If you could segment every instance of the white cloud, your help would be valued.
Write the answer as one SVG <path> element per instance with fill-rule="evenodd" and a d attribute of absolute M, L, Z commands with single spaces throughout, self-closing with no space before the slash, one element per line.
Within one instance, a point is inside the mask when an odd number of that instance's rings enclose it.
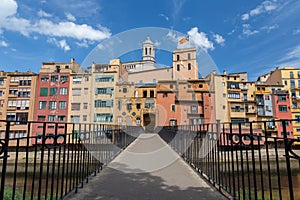
<path fill-rule="evenodd" d="M 203 32 L 198 32 L 198 28 L 196 27 L 192 28 L 188 31 L 189 39 L 192 45 L 196 45 L 194 46 L 202 48 L 206 51 L 209 49 L 212 50 L 214 49 L 213 42 L 209 41 L 206 34 Z"/>
<path fill-rule="evenodd" d="M 244 20 L 248 20 L 250 16 L 248 15 L 250 14 L 246 13 L 242 15 L 241 19 Z"/>
<path fill-rule="evenodd" d="M 243 28 L 242 33 L 247 36 L 253 35 L 259 33 L 259 31 L 257 30 L 251 30 L 251 28 L 250 24 L 243 24 Z"/>
<path fill-rule="evenodd" d="M 216 43 L 222 45 L 220 46 L 224 46 L 225 42 L 225 40 L 221 35 L 217 34 L 213 34 L 213 36 L 215 40 Z"/>
<path fill-rule="evenodd" d="M 37 34 L 44 35 L 54 37 L 65 37 L 80 40 L 100 41 L 101 40 L 110 37 L 111 33 L 107 28 L 100 28 L 96 29 L 86 24 L 77 24 L 73 22 L 67 21 L 57 23 L 47 19 L 40 19 L 35 21 L 31 21 L 23 18 L 18 17 L 17 11 L 18 5 L 14 0 L 2 0 L 0 7 L 1 12 L 0 13 L 0 30 L 5 30 L 14 31 L 18 32 L 27 37 L 31 34 Z"/>
<path fill-rule="evenodd" d="M 278 28 L 280 27 L 276 24 L 275 25 L 267 26 L 265 26 L 261 27 L 261 30 L 267 30 L 265 31 L 269 32 Z"/>
<path fill-rule="evenodd" d="M 264 1 L 259 5 L 255 8 L 246 13 L 241 16 L 241 19 L 245 21 L 245 20 L 249 20 L 250 18 L 251 17 L 262 14 L 268 12 L 269 12 L 278 8 L 278 3 L 277 5 L 276 0 L 272 0 L 272 1 L 267 0 L 265 1 Z"/>
<path fill-rule="evenodd" d="M 169 21 L 169 17 L 164 14 L 163 14 L 158 15 L 162 17 L 167 21 Z"/>
<path fill-rule="evenodd" d="M 75 15 L 74 17 L 71 13 L 65 13 L 66 16 L 69 21 L 76 21 Z"/>
<path fill-rule="evenodd" d="M 295 59 L 298 60 L 299 63 L 297 64 L 300 64 L 300 45 L 298 45 L 294 47 L 289 49 L 284 57 L 283 57 L 278 61 L 281 62 L 285 62 L 295 60 Z"/>
<path fill-rule="evenodd" d="M 166 36 L 167 36 L 167 38 L 174 42 L 178 42 L 178 38 L 179 39 L 174 32 L 170 31 L 169 31 Z"/>
<path fill-rule="evenodd" d="M 52 17 L 52 15 L 42 10 L 39 10 L 38 12 L 38 16 L 41 17 Z"/>
<path fill-rule="evenodd" d="M 9 46 L 8 45 L 8 43 L 4 41 L 0 41 L 0 46 L 5 47 Z"/>
<path fill-rule="evenodd" d="M 49 43 L 51 43 L 64 50 L 64 51 L 68 51 L 71 50 L 70 46 L 68 45 L 65 39 L 63 40 L 59 40 L 58 42 L 58 40 L 54 38 L 50 38 L 46 41 Z"/>
<path fill-rule="evenodd" d="M 300 28 L 295 30 L 293 32 L 294 36 L 295 35 L 300 33 Z"/>

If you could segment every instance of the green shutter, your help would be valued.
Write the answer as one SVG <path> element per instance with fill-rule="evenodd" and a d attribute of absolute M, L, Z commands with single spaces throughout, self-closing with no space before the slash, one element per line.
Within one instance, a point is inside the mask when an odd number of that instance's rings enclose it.
<path fill-rule="evenodd" d="M 52 96 L 56 93 L 55 92 L 54 88 L 50 88 L 50 96 Z"/>
<path fill-rule="evenodd" d="M 40 88 L 40 96 L 47 96 L 48 94 L 48 88 Z"/>

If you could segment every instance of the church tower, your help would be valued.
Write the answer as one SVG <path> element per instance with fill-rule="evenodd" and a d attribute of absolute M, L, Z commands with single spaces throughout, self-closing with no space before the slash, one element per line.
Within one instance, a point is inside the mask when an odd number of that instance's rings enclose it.
<path fill-rule="evenodd" d="M 142 51 L 142 60 L 145 61 L 150 61 L 155 62 L 155 54 L 154 45 L 152 41 L 151 41 L 149 37 L 147 37 L 146 41 L 143 42 Z"/>

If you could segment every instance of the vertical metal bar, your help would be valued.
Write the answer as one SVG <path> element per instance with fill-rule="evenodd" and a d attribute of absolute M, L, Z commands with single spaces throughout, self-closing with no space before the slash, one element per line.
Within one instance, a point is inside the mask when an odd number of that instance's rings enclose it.
<path fill-rule="evenodd" d="M 284 142 L 285 150 L 286 164 L 288 176 L 289 189 L 290 199 L 293 200 L 294 200 L 293 188 L 292 179 L 291 168 L 290 163 L 290 159 L 288 145 L 288 140 L 287 136 L 286 123 L 284 122 L 291 123 L 293 122 L 289 121 L 283 120 L 283 126 Z"/>
<path fill-rule="evenodd" d="M 18 171 L 17 168 L 18 170 L 18 164 L 19 150 L 20 142 L 20 138 L 16 138 L 17 142 L 16 151 L 15 161 L 14 172 L 13 184 L 13 188 L 12 199 L 16 198 L 15 197 L 16 183 L 16 179 Z"/>
<path fill-rule="evenodd" d="M 25 164 L 24 181 L 23 195 L 23 199 L 25 199 L 26 198 L 27 184 L 28 169 L 29 147 L 29 141 L 31 138 L 30 134 L 31 132 L 30 133 L 31 126 L 31 122 L 28 122 L 27 130 L 26 141 L 26 145 L 25 150 L 26 148 Z"/>
<path fill-rule="evenodd" d="M 278 151 L 277 142 L 277 138 L 275 138 L 275 150 L 276 164 L 277 176 L 278 180 L 277 178 L 278 188 L 279 194 L 279 198 L 282 199 L 281 184 L 281 180 L 280 169 L 279 162 Z"/>
<path fill-rule="evenodd" d="M 268 144 L 269 138 L 267 134 L 265 134 L 265 141 L 266 149 L 267 163 L 268 179 L 269 189 L 270 199 L 272 199 L 273 198 L 272 189 L 271 172 L 270 165 L 269 145 Z M 265 121 L 264 124 L 264 129 L 267 130 L 267 125 Z M 273 139 L 274 141 L 272 142 L 276 142 L 274 138 Z"/>
<path fill-rule="evenodd" d="M 40 165 L 39 183 L 38 190 L 38 199 L 42 198 L 41 197 L 42 184 L 43 170 L 44 153 L 45 143 L 46 127 L 46 122 L 43 122 L 42 144 L 41 152 Z"/>
<path fill-rule="evenodd" d="M 75 144 L 75 140 L 77 143 L 77 138 L 75 131 L 75 125 L 73 122 L 72 127 L 72 144 L 71 149 L 72 153 L 71 154 L 71 159 L 70 168 L 71 166 L 70 173 L 70 185 L 69 190 L 71 191 L 74 187 L 74 181 L 75 183 L 74 179 L 76 174 L 74 173 L 75 171 L 75 163 L 74 159 L 76 156 L 74 158 L 74 152 Z"/>
<path fill-rule="evenodd" d="M 250 129 L 252 148 L 251 146 L 252 156 L 252 160 L 253 174 L 253 178 L 254 190 L 254 194 L 256 200 L 258 198 L 257 194 L 257 190 L 256 175 L 255 157 L 254 150 L 254 142 L 253 125 L 251 121 L 250 124 Z M 259 143 L 259 139 L 258 137 L 258 141 Z M 249 171 L 248 173 L 250 174 Z M 249 187 L 250 189 L 250 186 Z"/>
<path fill-rule="evenodd" d="M 50 199 L 53 199 L 54 191 L 55 171 L 56 160 L 56 156 L 57 140 L 57 132 L 58 126 L 57 128 L 57 123 L 55 123 L 55 132 L 54 141 L 52 142 L 54 142 L 53 146 L 54 144 L 53 153 L 52 168 L 51 177 L 52 175 L 51 180 L 51 194 Z"/>
<path fill-rule="evenodd" d="M 263 200 L 265 199 L 264 194 L 264 187 L 263 172 L 262 164 L 261 149 L 261 145 L 260 143 L 262 139 L 262 135 L 258 135 L 258 147 L 259 159 L 260 175 L 261 192 L 262 198 Z M 263 132 L 263 129 L 262 130 Z"/>
<path fill-rule="evenodd" d="M 216 126 L 216 131 L 217 149 L 216 147 L 217 151 L 216 149 L 217 157 L 217 172 L 218 180 L 219 190 L 221 190 L 221 186 L 220 188 L 221 183 L 221 179 L 220 164 L 220 152 L 223 153 L 220 150 L 220 143 L 219 139 L 222 138 L 218 135 L 220 135 L 220 131 L 219 129 L 220 123 L 218 119 L 216 124 L 217 128 Z M 222 165 L 222 170 L 223 168 L 223 163 Z M 222 159 L 222 156 L 221 157 Z"/>
<path fill-rule="evenodd" d="M 2 169 L 1 182 L 0 195 L 0 199 L 4 199 L 5 180 L 6 176 L 7 163 L 8 153 L 9 139 L 10 125 L 10 121 L 6 121 L 5 139 L 3 150 L 4 150 L 3 155 Z"/>
<path fill-rule="evenodd" d="M 243 143 L 242 139 L 243 141 L 242 132 L 242 124 L 240 123 L 238 123 L 239 137 L 240 152 L 241 162 L 241 173 L 242 173 L 241 175 L 242 181 L 243 195 L 243 199 L 245 199 L 245 185 L 244 172 L 244 168 L 243 153 Z"/>
<path fill-rule="evenodd" d="M 63 159 L 62 170 L 62 174 L 61 187 L 60 198 L 62 198 L 65 194 L 67 191 L 64 193 L 64 184 L 65 184 L 67 188 L 68 181 L 67 176 L 68 178 L 68 166 L 66 166 L 66 150 L 68 137 L 67 130 L 67 125 L 69 124 L 65 123 L 64 124 L 64 136 L 63 153 Z M 69 153 L 67 153 L 67 156 L 69 156 Z M 65 171 L 67 171 L 66 174 L 65 176 Z M 65 180 L 66 177 L 66 182 Z"/>

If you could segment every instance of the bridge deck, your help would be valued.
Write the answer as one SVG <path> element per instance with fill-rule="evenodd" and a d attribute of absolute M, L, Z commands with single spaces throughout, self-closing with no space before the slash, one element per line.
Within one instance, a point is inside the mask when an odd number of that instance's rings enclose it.
<path fill-rule="evenodd" d="M 185 163 L 179 155 L 174 151 L 156 134 L 142 134 L 125 150 L 119 155 L 105 168 L 101 172 L 101 174 L 89 180 L 89 183 L 79 190 L 77 194 L 72 194 L 66 199 L 115 199 L 113 200 L 128 199 L 173 199 L 227 199 L 223 196 L 199 176 L 189 165 Z"/>

